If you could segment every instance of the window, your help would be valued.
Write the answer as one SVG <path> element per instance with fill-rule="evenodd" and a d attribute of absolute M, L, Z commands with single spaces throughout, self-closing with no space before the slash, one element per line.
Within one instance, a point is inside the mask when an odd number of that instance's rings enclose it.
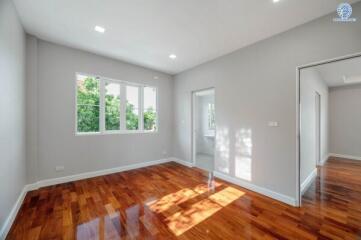
<path fill-rule="evenodd" d="M 99 81 L 96 77 L 90 77 L 82 75 L 77 75 L 77 131 L 81 133 L 92 132 L 99 132 L 99 114 L 100 110 Z"/>
<path fill-rule="evenodd" d="M 91 76 L 84 74 L 77 74 L 76 77 L 76 130 L 78 134 L 121 133 L 144 132 L 156 132 L 158 128 L 157 116 L 157 91 L 155 87 L 146 86 L 139 84 L 132 83 Z"/>
<path fill-rule="evenodd" d="M 214 103 L 209 103 L 208 106 L 208 126 L 209 130 L 214 130 L 215 128 L 215 107 Z"/>
<path fill-rule="evenodd" d="M 143 118 L 144 130 L 151 131 L 156 131 L 157 122 L 157 118 L 156 93 L 156 88 L 150 87 L 144 87 L 143 91 L 144 91 L 143 115 Z"/>
<path fill-rule="evenodd" d="M 120 84 L 118 83 L 105 83 L 105 130 L 109 131 L 110 130 L 120 130 Z"/>
<path fill-rule="evenodd" d="M 126 129 L 129 130 L 138 130 L 139 128 L 139 87 L 133 86 L 126 86 Z"/>

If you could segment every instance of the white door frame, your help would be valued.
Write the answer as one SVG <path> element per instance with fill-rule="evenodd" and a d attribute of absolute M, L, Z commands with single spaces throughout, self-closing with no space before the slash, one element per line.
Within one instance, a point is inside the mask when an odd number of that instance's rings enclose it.
<path fill-rule="evenodd" d="M 215 87 L 210 87 L 208 88 L 201 89 L 195 90 L 193 90 L 191 96 L 191 105 L 192 103 L 191 110 L 191 146 L 192 162 L 192 166 L 196 166 L 196 144 L 195 117 L 195 104 L 196 94 L 202 92 L 204 92 L 212 90 L 214 94 L 215 115 L 215 122 L 217 123 L 216 118 L 217 120 L 217 116 L 216 97 L 216 91 Z M 216 123 L 215 130 L 215 138 L 214 140 L 216 144 L 217 129 L 217 125 Z M 215 143 L 214 145 L 214 160 L 215 162 L 216 145 Z"/>
<path fill-rule="evenodd" d="M 301 204 L 302 196 L 301 192 L 300 169 L 301 149 L 300 147 L 301 143 L 300 140 L 301 136 L 300 125 L 301 120 L 300 117 L 301 117 L 300 108 L 301 101 L 300 96 L 301 96 L 300 91 L 300 74 L 302 69 L 313 67 L 330 63 L 361 57 L 361 52 L 353 54 L 352 54 L 339 57 L 321 61 L 303 65 L 296 67 L 296 202 L 295 206 L 299 207 Z"/>
<path fill-rule="evenodd" d="M 316 121 L 315 127 L 316 145 L 316 161 L 315 163 L 316 167 L 320 165 L 321 163 L 321 120 L 322 116 L 321 115 L 321 104 L 322 98 L 320 93 L 316 91 L 315 92 L 315 123 Z"/>

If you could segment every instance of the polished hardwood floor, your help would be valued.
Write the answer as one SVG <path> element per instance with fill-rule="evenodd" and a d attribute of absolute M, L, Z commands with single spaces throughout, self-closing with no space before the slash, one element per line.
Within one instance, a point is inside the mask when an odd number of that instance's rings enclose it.
<path fill-rule="evenodd" d="M 303 204 L 301 208 L 295 208 L 215 178 L 213 187 L 209 185 L 207 173 L 195 168 L 188 168 L 175 163 L 170 163 L 99 177 L 43 188 L 28 193 L 15 221 L 6 239 L 207 239 L 361 239 L 361 162 L 334 158 L 318 169 L 318 177 L 303 197 Z"/>

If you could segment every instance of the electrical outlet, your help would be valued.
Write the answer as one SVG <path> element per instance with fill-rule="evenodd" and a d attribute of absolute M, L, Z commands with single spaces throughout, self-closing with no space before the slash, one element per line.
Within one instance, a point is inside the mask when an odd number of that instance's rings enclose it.
<path fill-rule="evenodd" d="M 64 166 L 56 166 L 55 169 L 56 172 L 64 171 Z"/>

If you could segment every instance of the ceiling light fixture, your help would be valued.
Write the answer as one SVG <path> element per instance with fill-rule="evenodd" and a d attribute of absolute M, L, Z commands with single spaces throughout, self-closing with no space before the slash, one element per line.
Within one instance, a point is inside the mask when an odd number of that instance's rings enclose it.
<path fill-rule="evenodd" d="M 281 0 L 273 0 L 273 3 L 277 3 Z"/>
<path fill-rule="evenodd" d="M 100 26 L 95 26 L 94 30 L 100 33 L 104 33 L 105 32 L 105 28 Z"/>
<path fill-rule="evenodd" d="M 169 55 L 169 58 L 173 60 L 177 58 L 178 57 L 174 54 L 170 54 L 172 55 Z"/>

